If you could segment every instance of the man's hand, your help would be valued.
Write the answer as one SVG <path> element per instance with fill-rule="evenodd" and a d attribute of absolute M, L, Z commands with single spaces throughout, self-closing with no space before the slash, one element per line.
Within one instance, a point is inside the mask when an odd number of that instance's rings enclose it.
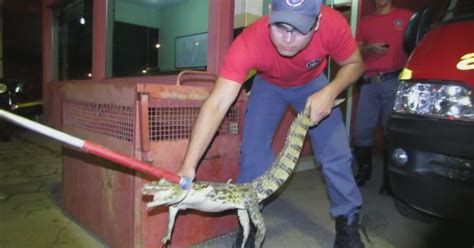
<path fill-rule="evenodd" d="M 344 90 L 353 83 L 361 76 L 363 69 L 363 63 L 361 55 L 358 48 L 357 48 L 350 57 L 341 61 L 336 61 L 340 68 L 334 78 L 323 88 L 313 94 L 307 99 L 305 107 L 310 110 L 310 119 L 313 125 L 315 125 L 330 114 L 334 105 L 336 97 Z"/>
<path fill-rule="evenodd" d="M 192 167 L 191 169 L 186 169 L 182 167 L 181 168 L 176 174 L 179 176 L 185 176 L 191 179 L 191 181 L 194 181 L 195 177 L 195 171 Z"/>
<path fill-rule="evenodd" d="M 368 54 L 379 54 L 379 55 L 387 53 L 389 48 L 388 49 L 387 43 L 379 42 L 375 43 L 373 43 L 365 46 L 365 48 Z"/>
<path fill-rule="evenodd" d="M 310 112 L 310 118 L 312 125 L 316 125 L 323 119 L 330 114 L 334 105 L 335 96 L 327 92 L 323 90 L 318 91 L 313 94 L 308 98 L 306 103 L 306 107 Z"/>

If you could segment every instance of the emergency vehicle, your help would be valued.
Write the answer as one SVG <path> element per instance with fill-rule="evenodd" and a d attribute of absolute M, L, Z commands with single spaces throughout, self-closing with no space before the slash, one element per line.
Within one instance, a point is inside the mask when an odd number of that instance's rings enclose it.
<path fill-rule="evenodd" d="M 390 118 L 388 129 L 389 148 L 391 156 L 389 163 L 389 178 L 397 209 L 403 214 L 408 214 L 407 209 L 414 209 L 440 217 L 455 220 L 470 221 L 474 220 L 474 52 L 474 0 L 451 0 L 435 18 L 428 9 L 420 10 L 412 17 L 405 36 L 406 47 L 415 46 L 401 74 L 393 112 Z"/>

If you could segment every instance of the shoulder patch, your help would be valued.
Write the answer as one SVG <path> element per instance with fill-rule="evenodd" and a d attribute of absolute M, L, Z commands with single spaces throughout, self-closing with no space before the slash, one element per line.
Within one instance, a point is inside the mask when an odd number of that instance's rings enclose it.
<path fill-rule="evenodd" d="M 317 66 L 321 63 L 321 59 L 319 58 L 311 60 L 306 63 L 306 68 L 311 69 Z"/>
<path fill-rule="evenodd" d="M 397 29 L 398 29 L 402 28 L 403 24 L 403 21 L 399 18 L 398 18 L 394 20 L 393 25 L 394 23 L 394 28 Z"/>

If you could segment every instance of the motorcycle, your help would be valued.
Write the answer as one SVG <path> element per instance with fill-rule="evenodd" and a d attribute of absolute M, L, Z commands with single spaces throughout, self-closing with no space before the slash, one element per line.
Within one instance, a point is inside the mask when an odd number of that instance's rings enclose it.
<path fill-rule="evenodd" d="M 10 79 L 0 78 L 0 108 L 7 111 L 17 114 L 25 116 L 34 113 L 35 115 L 40 114 L 42 102 L 40 101 L 30 102 L 26 102 L 22 103 L 21 99 L 24 94 L 26 82 L 24 80 L 14 79 Z M 8 122 L 0 119 L 0 141 L 7 141 L 11 140 L 13 131 L 13 126 Z"/>

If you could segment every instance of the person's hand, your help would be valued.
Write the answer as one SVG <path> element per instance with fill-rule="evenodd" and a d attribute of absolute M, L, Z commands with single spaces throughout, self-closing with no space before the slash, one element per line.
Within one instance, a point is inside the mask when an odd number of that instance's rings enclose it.
<path fill-rule="evenodd" d="M 330 94 L 325 92 L 324 90 L 321 90 L 317 92 L 308 97 L 306 104 L 306 108 L 309 109 L 310 113 L 310 118 L 312 125 L 316 125 L 323 119 L 330 114 L 334 105 L 334 103 L 335 97 L 334 97 Z"/>
<path fill-rule="evenodd" d="M 389 48 L 387 43 L 381 42 L 376 42 L 378 43 L 373 43 L 366 46 L 366 49 L 370 52 L 368 53 L 375 54 L 383 54 L 387 53 Z"/>
<path fill-rule="evenodd" d="M 188 169 L 181 167 L 176 174 L 179 176 L 185 176 L 191 179 L 191 181 L 194 181 L 195 175 L 195 170 L 191 168 L 192 169 Z"/>

